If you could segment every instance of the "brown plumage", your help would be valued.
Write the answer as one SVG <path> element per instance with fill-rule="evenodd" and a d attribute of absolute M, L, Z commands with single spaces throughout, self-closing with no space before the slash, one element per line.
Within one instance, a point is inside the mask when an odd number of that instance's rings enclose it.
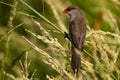
<path fill-rule="evenodd" d="M 80 57 L 79 52 L 83 50 L 84 44 L 86 33 L 86 23 L 84 17 L 80 11 L 78 7 L 72 6 L 69 7 L 64 10 L 64 13 L 66 13 L 70 15 L 69 31 L 70 38 L 66 32 L 65 33 L 65 38 L 67 38 L 71 41 L 72 45 L 72 51 L 71 54 L 72 52 L 71 66 L 73 70 L 74 73 L 78 73 L 79 68 L 81 64 L 81 60 Z"/>

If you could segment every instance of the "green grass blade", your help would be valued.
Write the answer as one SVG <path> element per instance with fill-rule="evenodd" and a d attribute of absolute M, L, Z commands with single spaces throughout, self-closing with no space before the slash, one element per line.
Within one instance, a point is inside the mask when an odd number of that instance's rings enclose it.
<path fill-rule="evenodd" d="M 35 13 L 43 20 L 52 26 L 59 31 L 59 32 L 64 33 L 63 31 L 59 29 L 59 28 L 46 18 L 41 14 L 35 10 L 35 9 L 30 6 L 25 2 L 22 0 L 19 1 L 22 3 Z"/>
<path fill-rule="evenodd" d="M 4 2 L 0 1 L 0 3 L 11 7 L 15 7 L 15 6 Z"/>
<path fill-rule="evenodd" d="M 19 27 L 23 25 L 23 23 L 19 24 L 18 25 L 14 27 L 10 30 L 4 35 L 0 38 L 0 43 L 6 36 L 7 38 L 7 34 L 8 35 L 12 32 Z"/>

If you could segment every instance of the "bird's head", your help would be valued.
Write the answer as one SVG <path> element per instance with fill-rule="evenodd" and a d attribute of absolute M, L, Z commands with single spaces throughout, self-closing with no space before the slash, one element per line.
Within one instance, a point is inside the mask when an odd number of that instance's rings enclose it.
<path fill-rule="evenodd" d="M 75 6 L 71 6 L 67 8 L 62 12 L 69 14 L 70 16 L 75 15 L 78 11 L 79 13 L 79 9 Z"/>

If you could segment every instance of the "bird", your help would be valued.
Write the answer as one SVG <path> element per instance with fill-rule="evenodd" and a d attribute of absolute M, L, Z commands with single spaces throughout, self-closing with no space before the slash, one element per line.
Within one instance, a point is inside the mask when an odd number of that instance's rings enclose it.
<path fill-rule="evenodd" d="M 72 46 L 71 49 L 72 56 L 71 59 L 71 67 L 74 73 L 74 74 L 78 74 L 79 69 L 81 65 L 80 51 L 81 52 L 82 52 L 84 47 L 84 45 L 86 34 L 86 22 L 84 17 L 82 13 L 78 7 L 76 6 L 70 6 L 66 8 L 63 12 L 68 14 L 70 16 L 69 25 L 69 34 L 65 32 L 64 33 L 64 38 L 66 38 L 70 41 L 72 45 L 70 46 Z"/>

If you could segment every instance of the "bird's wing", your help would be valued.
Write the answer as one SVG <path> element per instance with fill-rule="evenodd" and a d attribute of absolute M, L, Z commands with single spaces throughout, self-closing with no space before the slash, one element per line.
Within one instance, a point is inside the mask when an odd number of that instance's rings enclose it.
<path fill-rule="evenodd" d="M 70 28 L 71 26 L 71 30 L 72 30 L 70 33 L 71 41 L 74 46 L 80 50 L 84 49 L 83 48 L 84 41 L 85 39 L 86 31 L 84 31 L 84 29 L 86 26 L 87 25 L 82 25 L 79 23 L 80 24 L 76 24 L 72 22 Z M 80 30 L 77 30 L 78 29 Z"/>
<path fill-rule="evenodd" d="M 71 35 L 72 39 L 72 42 L 75 47 L 81 50 L 82 50 L 85 38 L 85 34 L 79 34 L 75 35 L 77 34 L 73 34 Z"/>

